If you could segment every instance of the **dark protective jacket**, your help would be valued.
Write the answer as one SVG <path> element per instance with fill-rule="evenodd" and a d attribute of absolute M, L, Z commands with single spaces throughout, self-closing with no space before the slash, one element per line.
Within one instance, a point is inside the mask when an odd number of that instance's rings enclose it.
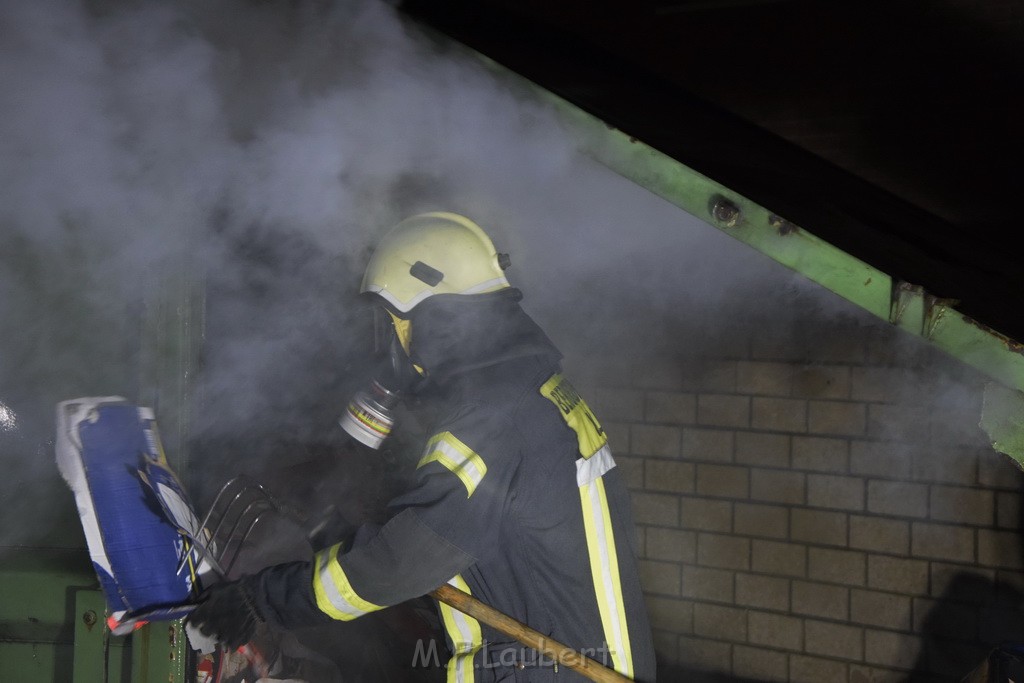
<path fill-rule="evenodd" d="M 519 306 L 514 291 L 466 308 L 466 298 L 423 302 L 424 314 L 413 319 L 414 357 L 444 389 L 443 409 L 419 460 L 415 485 L 392 503 L 395 513 L 380 529 L 362 530 L 348 548 L 341 543 L 317 554 L 312 567 L 293 566 L 262 573 L 256 602 L 265 616 L 285 627 L 307 624 L 323 615 L 343 621 L 423 595 L 447 582 L 468 592 L 498 610 L 638 681 L 655 680 L 655 654 L 637 572 L 628 494 L 599 421 L 559 369 L 560 353 Z M 442 603 L 439 608 L 448 637 L 448 681 L 577 681 L 585 678 Z M 432 655 L 432 644 L 423 644 L 424 665 Z"/>

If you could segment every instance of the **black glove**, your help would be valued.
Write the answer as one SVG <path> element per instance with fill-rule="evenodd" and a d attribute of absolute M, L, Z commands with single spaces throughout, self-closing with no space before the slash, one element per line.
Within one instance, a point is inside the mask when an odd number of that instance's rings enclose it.
<path fill-rule="evenodd" d="M 258 626 L 264 622 L 264 618 L 259 612 L 253 598 L 251 582 L 253 577 L 244 577 L 238 580 L 221 582 L 204 591 L 199 597 L 198 604 L 186 618 L 186 622 L 207 636 L 216 638 L 219 643 L 232 650 L 236 649 L 252 640 Z"/>

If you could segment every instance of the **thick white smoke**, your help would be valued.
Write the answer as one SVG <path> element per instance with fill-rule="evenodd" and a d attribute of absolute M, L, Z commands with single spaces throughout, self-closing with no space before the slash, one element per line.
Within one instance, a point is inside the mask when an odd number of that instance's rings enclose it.
<path fill-rule="evenodd" d="M 197 434 L 229 446 L 222 457 L 232 468 L 265 456 L 289 458 L 263 443 L 272 433 L 294 442 L 331 429 L 366 339 L 353 295 L 372 236 L 414 211 L 444 209 L 466 213 L 486 227 L 514 262 L 509 278 L 526 293 L 525 304 L 569 355 L 601 339 L 635 350 L 688 347 L 694 354 L 707 336 L 690 328 L 715 316 L 736 320 L 787 302 L 771 314 L 780 322 L 824 298 L 797 277 L 589 160 L 577 150 L 551 110 L 516 79 L 497 75 L 462 50 L 428 35 L 379 0 L 260 2 L 2 0 L 0 10 L 0 399 L 4 411 L 0 459 L 17 474 L 11 492 L 55 476 L 50 445 L 55 402 L 78 396 L 120 393 L 135 401 L 148 397 L 140 373 L 140 310 L 177 297 L 170 276 L 200 274 L 208 297 L 204 328 L 163 330 L 172 347 L 183 333 L 206 348 L 195 396 Z M 29 503 L 37 511 L 51 509 L 44 494 Z M 241 434 L 257 425 L 257 436 L 247 442 Z"/>

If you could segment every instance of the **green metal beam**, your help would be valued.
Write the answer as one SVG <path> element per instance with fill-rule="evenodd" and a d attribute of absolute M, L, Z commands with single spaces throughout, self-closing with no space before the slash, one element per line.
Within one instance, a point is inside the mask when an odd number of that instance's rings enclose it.
<path fill-rule="evenodd" d="M 153 622 L 131 633 L 132 657 L 132 683 L 184 683 L 189 665 L 190 651 L 181 620 L 167 622 Z"/>
<path fill-rule="evenodd" d="M 84 551 L 16 547 L 0 548 L 0 676 L 10 681 L 72 681 L 76 683 L 113 683 L 121 680 L 121 662 L 123 658 L 123 643 L 110 641 L 105 624 L 105 602 L 88 556 Z"/>
<path fill-rule="evenodd" d="M 76 683 L 185 683 L 191 656 L 181 621 L 153 622 L 126 636 L 113 636 L 107 627 L 108 608 L 93 567 L 85 551 L 17 547 L 0 549 L 0 681 L 69 681 Z"/>
<path fill-rule="evenodd" d="M 105 625 L 106 602 L 103 595 L 99 590 L 77 591 L 75 597 L 74 624 L 73 683 L 104 683 L 110 679 L 108 675 L 107 648 L 109 641 L 109 632 Z"/>
<path fill-rule="evenodd" d="M 1000 384 L 990 383 L 985 390 L 981 426 L 989 436 L 994 449 L 1011 457 L 1021 466 L 1024 449 L 1024 392 L 1015 391 Z"/>
<path fill-rule="evenodd" d="M 807 230 L 602 121 L 556 95 L 519 76 L 485 56 L 465 48 L 504 78 L 518 80 L 523 88 L 553 105 L 568 133 L 582 151 L 606 167 L 887 322 L 921 338 L 986 375 L 1010 391 L 992 393 L 985 408 L 1004 412 L 1024 400 L 1024 345 L 958 312 L 951 302 L 935 298 L 919 286 L 896 279 L 819 238 Z M 1010 439 L 1004 431 L 1000 440 L 990 433 L 993 443 L 1005 444 L 1000 450 L 1024 464 L 1024 425 L 1019 425 L 1020 434 Z M 983 426 L 993 422 L 982 419 Z"/>

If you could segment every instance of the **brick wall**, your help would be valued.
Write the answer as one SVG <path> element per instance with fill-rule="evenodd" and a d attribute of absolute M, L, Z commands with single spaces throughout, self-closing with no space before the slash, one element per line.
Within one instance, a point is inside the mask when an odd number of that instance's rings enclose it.
<path fill-rule="evenodd" d="M 848 681 L 959 680 L 1002 640 L 1024 639 L 1024 622 L 1015 611 L 1024 602 L 1020 529 L 1020 473 L 1008 458 L 990 449 L 978 425 L 984 377 L 888 327 L 830 324 L 788 331 L 775 338 L 727 334 L 712 357 L 690 358 L 681 353 L 626 364 L 620 357 L 606 360 L 601 380 L 588 382 L 588 399 L 606 425 L 618 463 L 631 488 L 644 583 L 661 665 L 689 672 L 719 672 L 735 679 L 782 681 Z"/>

